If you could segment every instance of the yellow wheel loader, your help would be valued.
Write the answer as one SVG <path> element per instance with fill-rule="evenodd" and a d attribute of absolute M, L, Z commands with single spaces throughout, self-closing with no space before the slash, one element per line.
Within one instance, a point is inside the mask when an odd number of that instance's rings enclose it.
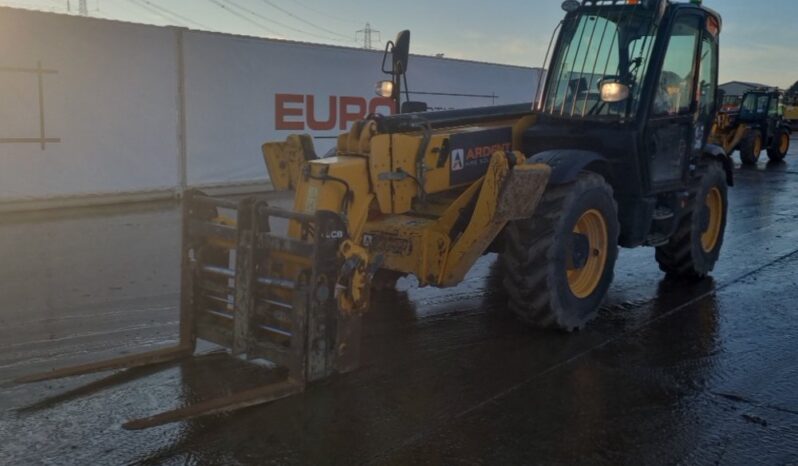
<path fill-rule="evenodd" d="M 732 184 L 732 163 L 721 147 L 706 143 L 716 114 L 720 16 L 696 2 L 678 3 L 663 0 L 567 0 L 543 87 L 534 103 L 434 112 L 403 113 L 392 116 L 371 115 L 338 137 L 334 157 L 317 158 L 310 136 L 296 135 L 263 145 L 263 154 L 274 188 L 291 196 L 287 206 L 258 195 L 234 202 L 191 191 L 184 197 L 181 326 L 180 343 L 176 348 L 46 373 L 21 380 L 27 382 L 161 362 L 192 355 L 197 339 L 212 342 L 243 358 L 266 360 L 288 372 L 285 381 L 127 423 L 126 428 L 142 428 L 272 401 L 304 389 L 308 383 L 358 368 L 361 318 L 369 310 L 370 294 L 380 277 L 416 276 L 421 286 L 449 287 L 460 283 L 479 257 L 488 252 L 498 252 L 509 308 L 531 326 L 571 331 L 583 326 L 594 317 L 610 286 L 619 247 L 652 246 L 662 271 L 678 279 L 698 280 L 713 270 L 723 242 L 727 211 L 727 187 Z M 409 33 L 403 33 L 386 50 L 388 80 L 378 85 L 379 94 L 396 98 L 397 108 L 420 109 L 422 104 L 399 105 L 408 66 Z"/>

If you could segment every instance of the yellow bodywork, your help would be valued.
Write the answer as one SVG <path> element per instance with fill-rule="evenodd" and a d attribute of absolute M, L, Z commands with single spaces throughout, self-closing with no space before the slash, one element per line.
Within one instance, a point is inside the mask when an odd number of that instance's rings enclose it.
<path fill-rule="evenodd" d="M 371 277 L 375 268 L 415 275 L 422 285 L 451 286 L 458 284 L 480 256 L 486 252 L 508 221 L 531 217 L 546 187 L 551 170 L 548 165 L 527 163 L 523 154 L 518 151 L 521 133 L 536 121 L 532 115 L 519 120 L 495 121 L 483 125 L 380 135 L 375 122 L 358 122 L 350 132 L 339 135 L 335 157 L 305 161 L 301 138 L 292 135 L 285 142 L 264 144 L 264 156 L 273 181 L 280 190 L 295 187 L 294 211 L 309 214 L 325 211 L 339 214 L 346 226 L 346 237 L 339 250 L 340 257 L 355 264 L 336 288 L 341 312 L 365 311 Z M 448 148 L 453 137 L 479 137 L 485 131 L 498 131 L 512 136 L 506 142 L 486 145 L 460 155 L 475 160 L 482 171 L 473 180 L 453 179 L 453 157 Z M 300 222 L 292 221 L 287 234 L 294 239 L 309 240 Z M 295 273 L 300 267 L 300 260 L 282 257 L 296 266 L 284 268 L 284 272 Z"/>
<path fill-rule="evenodd" d="M 312 139 L 309 135 L 290 135 L 285 142 L 267 142 L 262 147 L 263 157 L 273 185 L 276 191 L 295 190 L 300 171 L 307 161 L 315 158 Z"/>
<path fill-rule="evenodd" d="M 784 119 L 793 122 L 798 122 L 798 105 L 786 105 L 784 112 Z"/>
<path fill-rule="evenodd" d="M 735 122 L 733 118 L 729 113 L 723 112 L 719 112 L 716 117 L 711 133 L 708 139 L 708 143 L 721 146 L 727 154 L 731 154 L 738 146 L 748 133 L 750 128 L 745 124 Z"/>

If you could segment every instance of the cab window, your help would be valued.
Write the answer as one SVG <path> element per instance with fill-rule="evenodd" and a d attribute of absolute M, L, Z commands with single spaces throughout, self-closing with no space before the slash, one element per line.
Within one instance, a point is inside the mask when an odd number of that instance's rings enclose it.
<path fill-rule="evenodd" d="M 710 36 L 706 35 L 702 39 L 698 94 L 699 100 L 699 112 L 703 117 L 715 111 L 716 89 L 717 83 L 715 78 L 716 74 L 716 45 Z"/>
<path fill-rule="evenodd" d="M 768 95 L 756 94 L 752 93 L 745 96 L 742 103 L 740 116 L 744 119 L 754 119 L 765 116 L 768 111 L 770 99 Z"/>
<path fill-rule="evenodd" d="M 780 100 L 774 97 L 770 99 L 770 104 L 768 110 L 768 116 L 772 118 L 773 117 L 777 117 L 781 114 L 780 111 L 781 107 L 780 102 Z"/>
<path fill-rule="evenodd" d="M 695 91 L 695 60 L 696 46 L 700 35 L 699 20 L 696 16 L 686 15 L 677 19 L 673 29 L 656 91 L 653 114 L 657 116 L 678 115 L 690 113 Z"/>

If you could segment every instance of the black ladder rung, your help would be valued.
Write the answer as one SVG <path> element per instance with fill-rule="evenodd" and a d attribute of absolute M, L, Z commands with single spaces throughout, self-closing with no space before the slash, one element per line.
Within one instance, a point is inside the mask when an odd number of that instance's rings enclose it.
<path fill-rule="evenodd" d="M 272 277 L 258 276 L 260 277 L 256 277 L 256 282 L 261 285 L 282 288 L 292 290 L 296 289 L 296 282 L 290 280 Z M 207 273 L 230 278 L 235 278 L 235 271 L 224 267 L 205 265 L 201 266 L 202 271 Z"/>
<path fill-rule="evenodd" d="M 221 310 L 207 308 L 203 310 L 208 314 L 215 317 L 230 321 L 234 320 L 234 316 L 232 313 Z"/>
<path fill-rule="evenodd" d="M 271 277 L 261 277 L 256 278 L 257 283 L 261 285 L 282 288 L 292 290 L 296 289 L 296 282 L 290 280 Z"/>
<path fill-rule="evenodd" d="M 227 298 L 227 299 L 219 296 L 207 293 L 203 293 L 202 296 L 203 298 L 211 300 L 221 304 L 229 305 L 233 306 L 235 304 L 233 299 Z"/>
<path fill-rule="evenodd" d="M 268 305 L 287 310 L 293 310 L 294 307 L 290 304 L 275 300 L 263 298 L 258 298 L 255 303 Z"/>
<path fill-rule="evenodd" d="M 256 327 L 264 331 L 287 338 L 291 338 L 294 334 L 286 330 L 264 324 L 260 324 Z"/>
<path fill-rule="evenodd" d="M 209 265 L 201 265 L 201 271 L 211 274 L 216 275 L 223 276 L 229 278 L 235 278 L 235 271 L 224 267 L 213 266 Z"/>

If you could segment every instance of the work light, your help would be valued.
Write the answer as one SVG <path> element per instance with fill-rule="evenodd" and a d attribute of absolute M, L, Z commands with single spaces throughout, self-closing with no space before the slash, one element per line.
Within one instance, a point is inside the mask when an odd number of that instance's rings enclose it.
<path fill-rule="evenodd" d="M 580 8 L 580 4 L 579 1 L 575 0 L 567 0 L 562 3 L 562 9 L 567 12 L 571 13 L 574 12 Z"/>
<path fill-rule="evenodd" d="M 630 90 L 627 85 L 613 81 L 606 81 L 601 84 L 600 89 L 600 97 L 603 102 L 612 103 L 622 102 L 628 98 L 630 94 Z"/>
<path fill-rule="evenodd" d="M 394 92 L 394 83 L 388 80 L 384 80 L 378 82 L 376 86 L 376 94 L 379 96 L 389 98 L 393 96 Z"/>

